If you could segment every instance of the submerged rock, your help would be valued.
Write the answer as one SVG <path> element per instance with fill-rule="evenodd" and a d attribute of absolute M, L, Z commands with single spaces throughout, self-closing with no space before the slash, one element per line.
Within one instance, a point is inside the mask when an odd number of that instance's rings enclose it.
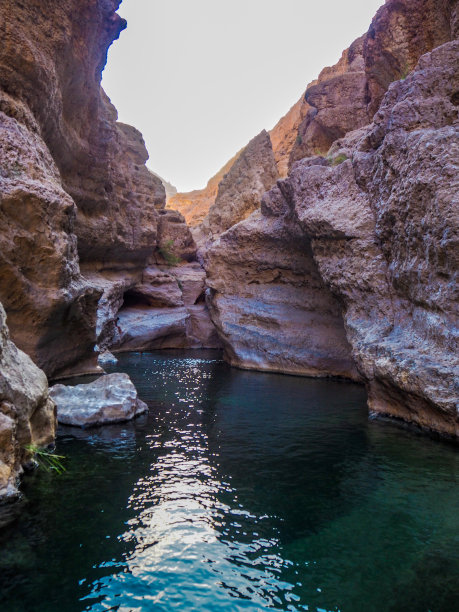
<path fill-rule="evenodd" d="M 84 427 L 127 421 L 148 410 L 147 404 L 138 399 L 137 392 L 128 375 L 123 373 L 114 373 L 100 378 L 91 383 L 72 386 L 58 384 L 50 389 L 50 395 L 57 406 L 57 417 L 60 424 Z"/>

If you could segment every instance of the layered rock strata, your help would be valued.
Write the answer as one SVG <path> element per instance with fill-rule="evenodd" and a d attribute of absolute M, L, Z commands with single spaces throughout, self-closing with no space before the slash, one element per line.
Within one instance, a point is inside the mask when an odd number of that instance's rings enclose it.
<path fill-rule="evenodd" d="M 26 354 L 21 351 L 10 341 L 4 309 L 0 303 L 0 498 L 16 497 L 17 493 L 17 478 L 23 472 L 23 467 L 31 458 L 32 454 L 28 449 L 28 445 L 45 446 L 53 442 L 56 423 L 54 403 L 49 399 L 47 379 L 44 372 L 39 369 Z"/>
<path fill-rule="evenodd" d="M 334 144 L 327 159 L 320 157 L 307 158 L 295 164 L 289 177 L 264 196 L 262 210 L 223 234 L 208 252 L 205 259 L 213 294 L 210 301 L 212 315 L 224 340 L 226 352 L 232 362 L 245 367 L 284 369 L 282 350 L 272 351 L 272 345 L 287 350 L 285 330 L 295 321 L 292 293 L 293 282 L 290 278 L 283 287 L 276 287 L 286 272 L 279 273 L 277 254 L 293 249 L 292 226 L 304 257 L 309 253 L 308 267 L 302 260 L 298 272 L 308 270 L 313 262 L 324 289 L 334 295 L 337 318 L 343 317 L 346 334 L 357 369 L 368 386 L 370 411 L 400 418 L 456 437 L 459 431 L 458 411 L 457 286 L 459 227 L 457 195 L 459 191 L 458 142 L 459 41 L 447 43 L 422 57 L 413 73 L 390 86 L 372 125 L 351 133 Z M 258 338 L 249 342 L 251 353 L 245 343 L 241 324 L 252 324 Z M 284 317 L 272 317 L 272 293 L 284 308 Z M 310 283 L 301 302 L 311 304 Z M 313 350 L 303 364 L 315 363 Z M 304 334 L 312 329 L 304 316 Z M 313 313 L 324 311 L 312 302 Z M 277 248 L 271 247 L 275 236 Z M 269 305 L 264 313 L 261 304 Z"/>
<path fill-rule="evenodd" d="M 226 359 L 233 365 L 245 368 L 315 376 L 336 376 L 359 379 L 352 359 L 338 303 L 322 280 L 313 259 L 310 244 L 297 224 L 290 219 L 287 207 L 272 206 L 274 196 L 265 196 L 261 211 L 256 211 L 247 220 L 237 224 L 221 236 L 206 253 L 205 264 L 208 273 L 207 284 L 211 290 L 208 299 L 211 315 L 224 344 Z"/>
<path fill-rule="evenodd" d="M 0 8 L 0 85 L 0 296 L 5 306 L 13 339 L 52 378 L 97 369 L 94 348 L 97 339 L 108 334 L 113 325 L 118 298 L 112 296 L 137 284 L 146 266 L 169 252 L 178 259 L 193 260 L 196 248 L 189 230 L 180 214 L 165 210 L 165 190 L 161 180 L 146 168 L 147 152 L 141 134 L 133 127 L 117 122 L 117 112 L 99 86 L 109 46 L 126 24 L 115 12 L 119 5 L 118 0 L 67 0 L 52 9 L 39 0 L 23 3 L 7 1 Z"/>
<path fill-rule="evenodd" d="M 205 272 L 199 264 L 196 262 L 173 267 L 152 265 L 145 270 L 139 283 L 124 293 L 122 306 L 117 313 L 113 334 L 108 345 L 114 352 L 137 350 L 148 350 L 170 348 L 220 348 L 221 344 L 214 326 L 211 321 L 204 299 L 205 285 Z"/>

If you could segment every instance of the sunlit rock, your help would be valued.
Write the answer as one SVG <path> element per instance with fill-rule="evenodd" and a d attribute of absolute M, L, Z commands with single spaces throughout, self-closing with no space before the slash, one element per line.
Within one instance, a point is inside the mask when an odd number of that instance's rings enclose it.
<path fill-rule="evenodd" d="M 108 424 L 129 420 L 149 409 L 137 396 L 137 392 L 128 375 L 123 373 L 116 373 L 103 376 L 92 383 L 73 386 L 58 384 L 50 388 L 50 396 L 56 404 L 58 422 L 62 424 L 83 427 Z"/>

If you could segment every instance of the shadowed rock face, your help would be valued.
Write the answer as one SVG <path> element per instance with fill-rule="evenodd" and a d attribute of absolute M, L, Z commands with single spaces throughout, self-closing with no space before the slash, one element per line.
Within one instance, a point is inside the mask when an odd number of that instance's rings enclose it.
<path fill-rule="evenodd" d="M 22 471 L 22 467 L 32 457 L 25 447 L 30 444 L 42 446 L 51 443 L 54 439 L 56 422 L 54 403 L 49 399 L 47 379 L 44 372 L 37 368 L 30 358 L 16 347 L 9 339 L 5 311 L 0 303 L 0 498 L 17 495 L 17 478 Z"/>
<path fill-rule="evenodd" d="M 424 427 L 455 436 L 459 433 L 457 405 L 459 368 L 456 325 L 458 314 L 457 278 L 459 243 L 458 195 L 459 191 L 458 142 L 459 41 L 445 44 L 421 58 L 414 73 L 390 86 L 373 124 L 341 140 L 335 147 L 335 161 L 344 149 L 352 157 L 334 166 L 317 165 L 310 158 L 296 163 L 289 177 L 264 196 L 262 210 L 225 233 L 207 254 L 209 284 L 214 290 L 210 309 L 224 338 L 231 361 L 250 367 L 271 368 L 267 355 L 282 363 L 267 344 L 287 348 L 285 330 L 297 320 L 291 310 L 311 303 L 311 323 L 305 317 L 294 337 L 319 329 L 313 318 L 325 310 L 313 301 L 314 291 L 310 281 L 297 302 L 292 297 L 292 279 L 276 292 L 283 309 L 276 330 L 272 319 L 264 326 L 262 304 L 270 304 L 274 281 L 280 278 L 273 253 L 295 253 L 294 262 L 304 274 L 315 262 L 323 292 L 331 291 L 336 297 L 336 321 L 342 311 L 347 336 L 357 368 L 367 384 L 370 410 L 416 423 Z M 258 339 L 248 341 L 255 355 L 248 353 L 239 323 L 251 316 Z M 251 285 L 263 286 L 254 309 L 246 298 L 255 292 Z M 271 229 L 272 217 L 285 210 L 282 226 Z M 291 235 L 284 234 L 294 225 L 299 247 L 297 256 Z M 314 363 L 315 351 L 311 351 L 304 363 Z M 232 258 L 239 248 L 242 254 L 237 262 Z M 277 248 L 271 247 L 275 235 Z M 308 347 L 303 339 L 300 347 Z"/>
<path fill-rule="evenodd" d="M 95 369 L 96 313 L 101 292 L 99 285 L 92 283 L 92 275 L 117 273 L 132 284 L 137 283 L 147 262 L 153 257 L 158 243 L 159 212 L 165 205 L 165 191 L 160 179 L 149 172 L 145 165 L 148 156 L 141 134 L 134 128 L 117 122 L 117 113 L 99 86 L 102 72 L 108 48 L 126 24 L 115 12 L 119 4 L 116 0 L 66 0 L 58 5 L 37 0 L 24 3 L 5 0 L 0 7 L 0 155 L 0 296 L 5 306 L 13 339 L 50 376 L 55 377 L 75 371 L 90 371 Z M 173 226 L 175 243 L 186 248 L 189 257 L 195 245 L 184 223 Z M 167 236 L 168 226 L 164 218 L 161 232 Z"/>
<path fill-rule="evenodd" d="M 276 142 L 288 149 L 293 140 L 285 137 L 283 125 L 298 126 L 298 115 L 306 111 L 290 154 L 290 176 L 263 196 L 261 210 L 220 235 L 219 239 L 202 251 L 210 288 L 209 307 L 231 363 L 244 367 L 325 375 L 334 374 L 356 377 L 352 363 L 368 387 L 370 411 L 400 418 L 455 437 L 458 433 L 457 288 L 458 218 L 458 166 L 459 42 L 447 42 L 458 35 L 458 1 L 388 0 L 377 14 L 367 35 L 354 42 L 334 67 L 325 69 L 306 91 L 304 104 L 297 106 L 277 126 Z"/>
<path fill-rule="evenodd" d="M 350 347 L 347 341 L 339 305 L 323 282 L 313 259 L 309 242 L 297 224 L 289 216 L 287 207 L 277 200 L 279 208 L 272 205 L 276 197 L 282 198 L 277 187 L 263 199 L 262 210 L 254 213 L 246 220 L 236 225 L 222 235 L 206 253 L 207 284 L 211 290 L 208 300 L 211 315 L 224 344 L 226 359 L 233 365 L 246 368 L 316 376 L 339 376 L 359 379 L 352 360 Z"/>

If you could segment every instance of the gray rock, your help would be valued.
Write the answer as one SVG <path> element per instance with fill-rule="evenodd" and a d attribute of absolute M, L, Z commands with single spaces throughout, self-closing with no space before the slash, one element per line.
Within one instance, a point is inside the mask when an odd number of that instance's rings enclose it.
<path fill-rule="evenodd" d="M 92 383 L 70 386 L 60 384 L 53 386 L 50 390 L 50 395 L 57 406 L 58 422 L 62 424 L 83 427 L 87 427 L 125 421 L 129 420 L 148 410 L 147 404 L 138 399 L 136 390 L 128 375 L 123 373 L 114 373 L 100 378 Z"/>
<path fill-rule="evenodd" d="M 101 352 L 98 357 L 98 362 L 100 365 L 111 364 L 115 364 L 119 361 L 118 360 L 110 351 L 106 350 L 102 352 Z"/>

